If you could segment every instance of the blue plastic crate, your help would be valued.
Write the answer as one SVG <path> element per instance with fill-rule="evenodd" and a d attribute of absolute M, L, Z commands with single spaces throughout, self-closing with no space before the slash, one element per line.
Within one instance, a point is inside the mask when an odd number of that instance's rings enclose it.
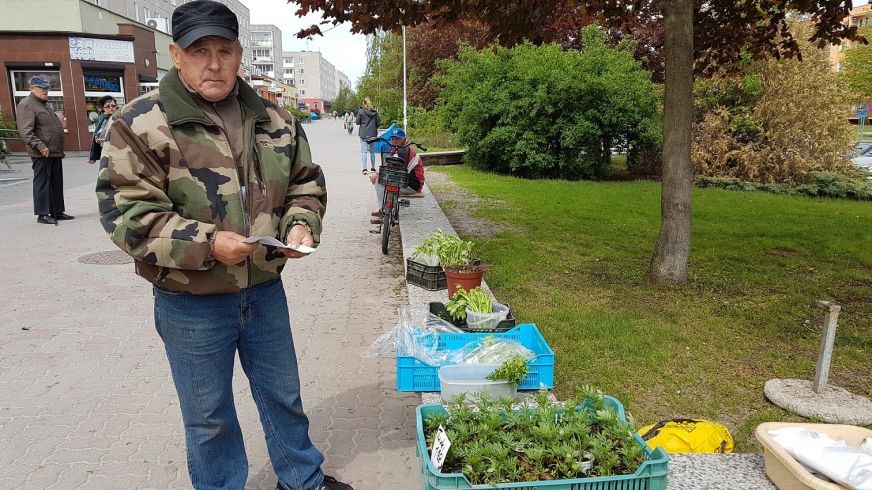
<path fill-rule="evenodd" d="M 432 413 L 447 413 L 442 404 L 426 404 L 416 407 L 416 455 L 421 461 L 421 481 L 423 490 L 475 490 L 479 489 L 524 490 L 546 489 L 551 490 L 666 490 L 667 486 L 669 456 L 662 447 L 650 448 L 636 433 L 635 438 L 644 448 L 645 460 L 634 474 L 613 476 L 530 482 L 504 483 L 493 485 L 474 485 L 461 473 L 438 473 L 430 458 L 423 430 L 423 419 Z M 613 397 L 605 396 L 605 405 L 614 408 L 619 414 L 622 421 L 626 422 L 625 414 L 622 404 Z"/>
<path fill-rule="evenodd" d="M 554 353 L 534 324 L 521 324 L 506 332 L 498 333 L 477 333 L 441 334 L 438 337 L 437 351 L 460 349 L 468 343 L 492 335 L 496 337 L 516 340 L 535 353 L 535 357 L 527 362 L 529 369 L 526 378 L 518 388 L 520 390 L 538 390 L 541 382 L 547 388 L 553 388 L 554 370 Z M 440 391 L 441 387 L 438 377 L 439 366 L 429 365 L 413 356 L 403 355 L 397 350 L 397 390 L 423 392 Z M 424 348 L 432 345 L 423 345 Z"/>

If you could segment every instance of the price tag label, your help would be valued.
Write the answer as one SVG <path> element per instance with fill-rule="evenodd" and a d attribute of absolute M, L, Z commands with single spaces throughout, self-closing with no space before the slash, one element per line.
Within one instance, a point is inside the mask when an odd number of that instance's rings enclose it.
<path fill-rule="evenodd" d="M 437 472 L 441 472 L 442 467 L 451 443 L 446 434 L 443 427 L 440 424 L 435 438 L 431 452 L 431 460 L 436 468 Z"/>

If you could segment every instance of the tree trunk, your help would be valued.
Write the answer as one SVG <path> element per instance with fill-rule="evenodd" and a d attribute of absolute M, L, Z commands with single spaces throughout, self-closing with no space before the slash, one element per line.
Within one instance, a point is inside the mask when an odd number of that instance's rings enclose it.
<path fill-rule="evenodd" d="M 664 22 L 665 80 L 661 214 L 661 228 L 648 273 L 649 280 L 656 284 L 669 285 L 685 283 L 687 279 L 687 264 L 689 256 L 691 231 L 691 189 L 692 185 L 691 150 L 693 95 L 693 0 L 665 0 L 663 4 Z"/>

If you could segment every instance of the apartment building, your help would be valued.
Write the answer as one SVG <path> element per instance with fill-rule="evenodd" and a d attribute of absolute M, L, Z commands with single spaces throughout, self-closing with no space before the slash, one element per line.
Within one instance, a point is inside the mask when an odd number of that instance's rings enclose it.
<path fill-rule="evenodd" d="M 338 93 L 337 78 L 335 66 L 324 58 L 320 52 L 310 51 L 285 51 L 282 56 L 283 62 L 283 79 L 286 83 L 297 87 L 298 93 L 298 105 L 319 113 L 332 111 L 332 103 Z"/>
<path fill-rule="evenodd" d="M 171 34 L 171 24 L 172 14 L 175 8 L 192 0 L 81 0 L 95 5 L 124 17 L 145 25 L 162 33 Z M 239 21 L 239 37 L 240 43 L 243 47 L 243 57 L 242 64 L 246 70 L 250 70 L 252 58 L 250 34 L 250 11 L 240 0 L 212 0 L 225 4 L 237 17 Z"/>
<path fill-rule="evenodd" d="M 336 75 L 335 86 L 338 95 L 339 90 L 344 86 L 350 88 L 352 87 L 351 82 L 348 76 L 342 72 L 336 69 Z"/>
<path fill-rule="evenodd" d="M 860 27 L 868 26 L 872 21 L 872 4 L 867 4 L 852 9 L 848 17 L 843 20 L 843 24 Z M 858 43 L 851 41 L 843 41 L 840 45 L 830 45 L 830 57 L 834 71 L 841 71 L 845 50 L 855 47 Z"/>
<path fill-rule="evenodd" d="M 271 78 L 282 78 L 282 74 L 279 63 L 281 63 L 282 57 L 282 34 L 280 29 L 274 25 L 258 25 L 250 25 L 252 56 L 252 73 L 255 75 L 262 75 Z"/>

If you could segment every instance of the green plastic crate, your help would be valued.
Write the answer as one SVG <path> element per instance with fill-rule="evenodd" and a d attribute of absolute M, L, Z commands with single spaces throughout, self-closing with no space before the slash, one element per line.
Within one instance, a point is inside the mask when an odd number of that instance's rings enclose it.
<path fill-rule="evenodd" d="M 462 473 L 438 473 L 430 459 L 423 429 L 423 419 L 431 413 L 447 413 L 442 404 L 424 404 L 416 407 L 416 454 L 421 460 L 421 481 L 423 490 L 477 490 L 491 489 L 516 490 L 666 490 L 668 473 L 668 454 L 660 447 L 652 450 L 636 433 L 635 438 L 645 449 L 646 460 L 634 474 L 617 476 L 544 481 L 473 485 L 469 481 Z M 623 405 L 615 398 L 606 395 L 605 400 L 606 406 L 612 407 L 619 413 L 621 420 L 626 421 Z"/>

